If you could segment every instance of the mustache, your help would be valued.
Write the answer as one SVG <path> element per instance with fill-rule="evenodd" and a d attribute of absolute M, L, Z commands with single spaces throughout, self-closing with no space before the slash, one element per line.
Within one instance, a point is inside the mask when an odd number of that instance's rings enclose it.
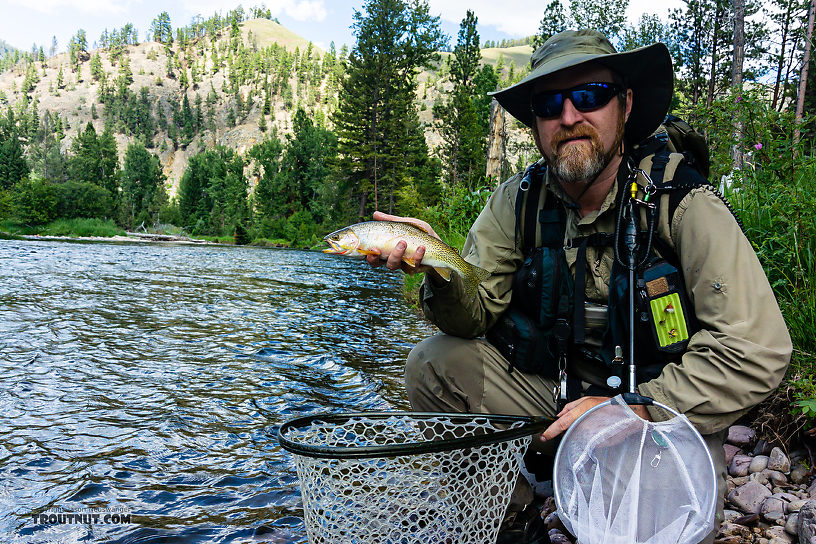
<path fill-rule="evenodd" d="M 557 149 L 559 145 L 565 141 L 576 138 L 587 137 L 594 143 L 598 143 L 599 136 L 595 130 L 591 127 L 586 125 L 579 125 L 571 129 L 561 129 L 554 134 L 552 138 L 552 143 L 553 149 Z"/>

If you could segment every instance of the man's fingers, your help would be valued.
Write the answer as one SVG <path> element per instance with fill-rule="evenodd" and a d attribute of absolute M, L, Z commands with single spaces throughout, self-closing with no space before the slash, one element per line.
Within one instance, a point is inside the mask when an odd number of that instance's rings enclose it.
<path fill-rule="evenodd" d="M 400 240 L 396 245 L 394 250 L 390 253 L 387 259 L 386 267 L 392 270 L 396 270 L 401 268 L 402 264 L 402 259 L 406 248 L 406 244 L 404 241 Z"/>
<path fill-rule="evenodd" d="M 541 436 L 542 440 L 550 440 L 556 437 L 568 429 L 574 422 L 577 417 L 574 413 L 576 411 L 570 411 L 560 417 L 543 432 Z"/>
<path fill-rule="evenodd" d="M 393 215 L 378 211 L 375 211 L 372 216 L 375 221 L 389 221 L 409 223 L 429 233 L 433 236 L 441 240 L 441 239 L 431 226 L 425 221 L 420 219 Z"/>

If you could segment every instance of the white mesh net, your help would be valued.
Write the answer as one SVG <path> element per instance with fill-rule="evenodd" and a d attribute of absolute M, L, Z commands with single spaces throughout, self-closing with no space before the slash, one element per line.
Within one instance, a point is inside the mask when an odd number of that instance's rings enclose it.
<path fill-rule="evenodd" d="M 570 428 L 557 452 L 554 479 L 559 516 L 567 528 L 581 544 L 697 544 L 713 529 L 716 494 L 716 482 L 713 464 L 706 445 L 685 416 L 679 416 L 665 422 L 647 422 L 635 415 L 619 395 L 598 409 L 578 419 Z"/>
<path fill-rule="evenodd" d="M 413 543 L 430 544 L 458 542 L 493 544 L 519 472 L 521 458 L 531 439 L 527 436 L 504 442 L 445 452 L 367 459 L 329 459 L 295 455 L 302 496 L 307 531 L 310 543 Z M 361 447 L 424 442 L 488 434 L 500 430 L 485 418 L 475 418 L 467 423 L 441 416 L 428 419 L 415 419 L 409 414 L 383 418 L 356 417 L 339 424 L 315 421 L 310 426 L 287 430 L 285 437 L 294 442 L 310 446 Z"/>

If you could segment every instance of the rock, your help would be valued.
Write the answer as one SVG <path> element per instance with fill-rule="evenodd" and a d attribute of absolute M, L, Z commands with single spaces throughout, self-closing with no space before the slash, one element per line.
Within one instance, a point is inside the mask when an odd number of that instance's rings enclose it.
<path fill-rule="evenodd" d="M 566 535 L 557 529 L 553 529 L 548 532 L 550 541 L 553 544 L 572 544 Z"/>
<path fill-rule="evenodd" d="M 801 508 L 798 514 L 796 529 L 800 544 L 811 544 L 811 539 L 816 538 L 816 501 L 810 500 L 805 503 Z"/>
<path fill-rule="evenodd" d="M 561 532 L 566 533 L 567 531 L 560 518 L 557 511 L 554 511 L 547 515 L 544 520 L 544 523 L 549 531 L 555 529 Z"/>
<path fill-rule="evenodd" d="M 790 534 L 795 536 L 797 535 L 798 513 L 793 513 L 787 519 L 785 527 L 785 531 Z"/>
<path fill-rule="evenodd" d="M 761 484 L 766 486 L 769 482 L 768 477 L 764 474 L 764 470 L 763 472 L 757 472 L 750 474 L 749 479 L 756 481 Z"/>
<path fill-rule="evenodd" d="M 750 474 L 761 472 L 767 468 L 769 460 L 769 457 L 764 455 L 758 455 L 753 457 L 749 465 L 748 472 Z"/>
<path fill-rule="evenodd" d="M 782 512 L 769 512 L 764 514 L 763 515 L 763 519 L 770 524 L 774 524 L 784 526 L 785 520 L 785 514 Z"/>
<path fill-rule="evenodd" d="M 743 485 L 749 481 L 749 476 L 744 476 L 740 477 L 731 477 L 730 476 L 731 482 L 732 480 L 736 487 Z"/>
<path fill-rule="evenodd" d="M 727 537 L 734 536 L 741 537 L 746 539 L 751 538 L 751 531 L 746 527 L 733 523 L 729 522 L 725 522 L 720 526 L 719 535 L 722 537 Z"/>
<path fill-rule="evenodd" d="M 790 501 L 786 501 L 777 495 L 773 495 L 765 499 L 762 503 L 760 509 L 760 514 L 764 515 L 770 513 L 775 512 L 779 512 L 784 514 L 786 505 Z"/>
<path fill-rule="evenodd" d="M 816 480 L 814 480 L 814 482 L 808 487 L 807 492 L 809 497 L 812 498 L 816 498 Z"/>
<path fill-rule="evenodd" d="M 728 509 L 724 509 L 723 514 L 723 521 L 731 522 L 742 516 L 742 513 L 735 510 Z"/>
<path fill-rule="evenodd" d="M 745 448 L 748 447 L 754 443 L 756 439 L 756 432 L 752 429 L 748 427 L 740 425 L 734 425 L 729 428 L 726 442 L 733 445 Z"/>
<path fill-rule="evenodd" d="M 767 468 L 771 470 L 776 470 L 787 474 L 790 470 L 790 460 L 780 448 L 776 447 L 771 451 Z"/>
<path fill-rule="evenodd" d="M 742 544 L 743 540 L 741 536 L 733 535 L 726 537 L 720 538 L 715 540 L 713 544 Z"/>
<path fill-rule="evenodd" d="M 798 464 L 790 471 L 790 481 L 796 484 L 802 484 L 807 478 L 810 474 L 810 472 L 804 465 Z"/>
<path fill-rule="evenodd" d="M 759 518 L 759 514 L 754 513 L 752 514 L 743 515 L 737 518 L 733 522 L 736 524 L 745 526 L 749 526 L 754 524 L 758 522 Z"/>
<path fill-rule="evenodd" d="M 726 465 L 729 465 L 735 454 L 742 453 L 742 449 L 740 447 L 730 444 L 725 443 L 723 446 L 725 453 L 725 459 Z"/>
<path fill-rule="evenodd" d="M 775 526 L 767 529 L 765 532 L 766 537 L 770 539 L 770 543 L 777 544 L 791 544 L 793 540 L 791 536 L 785 532 L 784 528 L 779 526 Z"/>
<path fill-rule="evenodd" d="M 755 481 L 750 481 L 745 484 L 736 488 L 727 496 L 730 503 L 736 506 L 742 511 L 746 513 L 759 513 L 762 504 L 765 499 L 771 496 L 771 492 L 764 486 Z"/>
<path fill-rule="evenodd" d="M 792 500 L 788 505 L 788 512 L 792 513 L 797 512 L 798 512 L 807 501 L 802 499 Z"/>
<path fill-rule="evenodd" d="M 788 479 L 786 475 L 781 472 L 774 470 L 767 469 L 761 472 L 767 477 L 769 481 L 775 485 L 785 485 L 788 483 Z"/>
<path fill-rule="evenodd" d="M 728 473 L 733 476 L 737 477 L 746 476 L 748 473 L 748 469 L 751 463 L 752 459 L 750 456 L 743 454 L 736 454 L 733 458 L 728 468 Z"/>
<path fill-rule="evenodd" d="M 766 456 L 769 454 L 772 449 L 771 445 L 764 439 L 761 439 L 757 441 L 756 445 L 751 453 L 755 456 L 761 455 Z"/>

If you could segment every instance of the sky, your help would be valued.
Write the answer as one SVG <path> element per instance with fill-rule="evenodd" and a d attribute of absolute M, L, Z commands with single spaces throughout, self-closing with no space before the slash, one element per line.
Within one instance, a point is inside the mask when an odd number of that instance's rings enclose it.
<path fill-rule="evenodd" d="M 351 29 L 353 10 L 362 8 L 363 0 L 261 0 L 257 1 L 191 0 L 0 0 L 0 39 L 19 49 L 30 50 L 35 43 L 48 51 L 54 35 L 57 40 L 57 52 L 64 52 L 69 40 L 80 28 L 85 30 L 90 47 L 105 29 L 120 28 L 130 22 L 139 30 L 139 39 L 143 40 L 152 20 L 162 11 L 168 11 L 173 27 L 186 26 L 196 14 L 207 18 L 219 11 L 223 16 L 241 2 L 247 12 L 251 6 L 265 4 L 282 25 L 324 49 L 333 41 L 338 49 L 345 43 L 351 48 L 355 42 Z M 460 22 L 469 8 L 478 16 L 481 41 L 519 38 L 536 34 L 547 0 L 429 0 L 432 14 L 441 16 L 443 29 L 454 45 Z M 656 14 L 666 20 L 669 9 L 682 5 L 681 0 L 630 0 L 627 15 L 633 23 L 644 13 Z"/>

